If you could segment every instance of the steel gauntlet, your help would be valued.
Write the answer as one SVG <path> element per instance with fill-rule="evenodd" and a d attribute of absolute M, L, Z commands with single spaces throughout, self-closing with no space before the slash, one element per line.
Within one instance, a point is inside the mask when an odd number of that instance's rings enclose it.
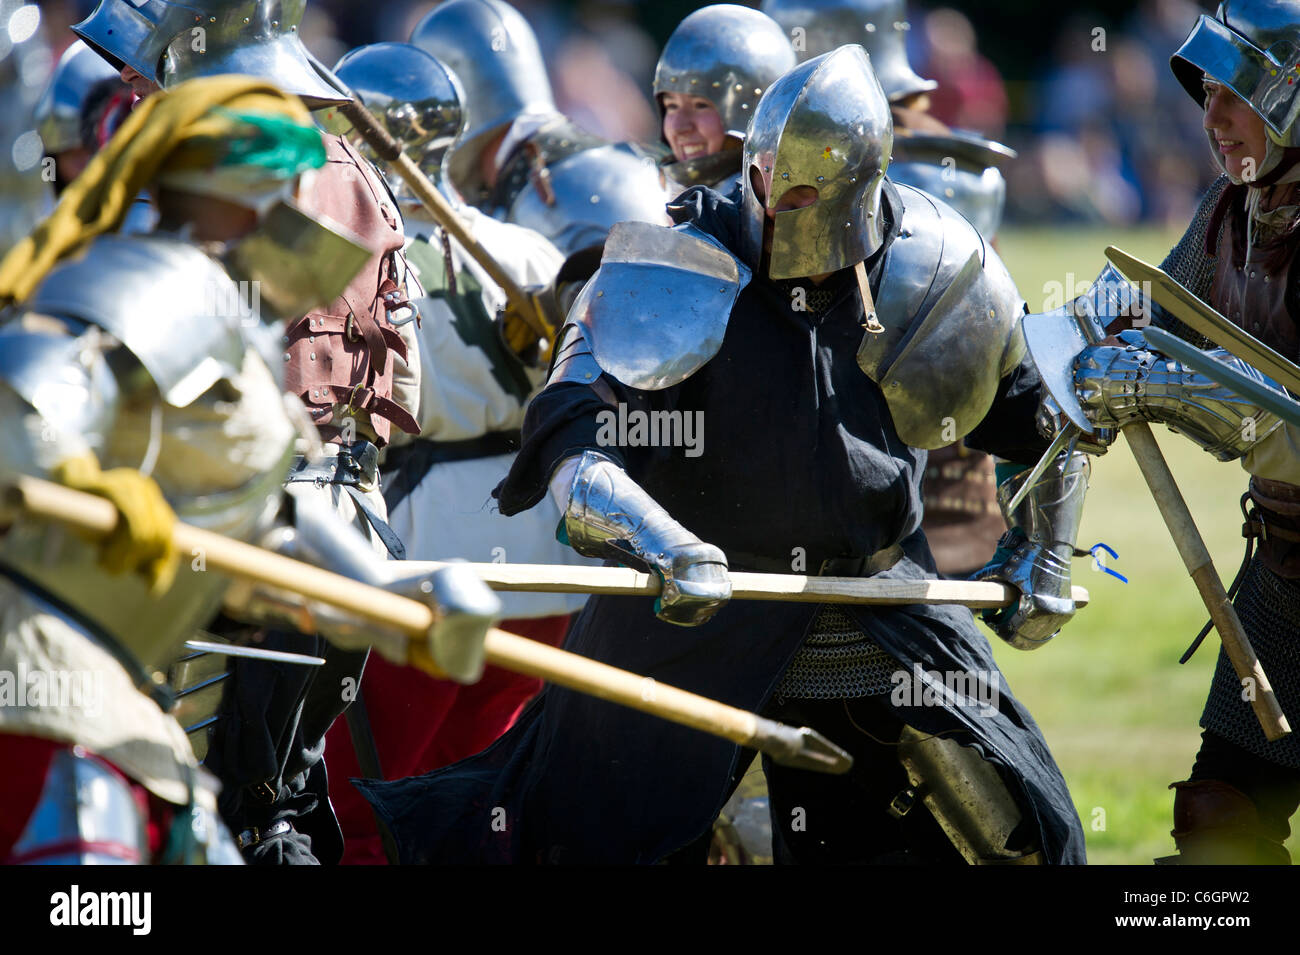
<path fill-rule="evenodd" d="M 578 461 L 563 522 L 570 545 L 583 556 L 632 560 L 659 574 L 664 586 L 656 603 L 656 615 L 667 622 L 687 626 L 702 624 L 729 600 L 731 589 L 726 558 L 720 548 L 704 543 L 679 524 L 618 466 L 596 452 L 586 451 Z"/>
<path fill-rule="evenodd" d="M 1025 471 L 1001 483 L 997 495 L 1010 531 L 1002 538 L 995 561 L 978 574 L 979 579 L 996 579 L 1019 589 L 1020 599 L 1005 610 L 985 612 L 984 619 L 1002 639 L 1019 649 L 1036 649 L 1054 637 L 1075 612 L 1071 581 L 1071 564 L 1091 467 L 1087 455 L 1076 451 L 1071 457 L 1060 456 L 1040 477 L 1012 513 L 1007 506 L 1031 472 Z"/>
<path fill-rule="evenodd" d="M 1090 346 L 1080 353 L 1075 365 L 1075 384 L 1079 399 L 1090 420 L 1100 428 L 1117 427 L 1139 420 L 1162 423 L 1185 435 L 1221 461 L 1238 459 L 1281 424 L 1276 415 L 1180 363 L 1149 349 L 1140 334 L 1128 331 L 1121 336 L 1124 346 Z M 1208 353 L 1246 374 L 1267 382 L 1260 373 L 1220 348 Z"/>

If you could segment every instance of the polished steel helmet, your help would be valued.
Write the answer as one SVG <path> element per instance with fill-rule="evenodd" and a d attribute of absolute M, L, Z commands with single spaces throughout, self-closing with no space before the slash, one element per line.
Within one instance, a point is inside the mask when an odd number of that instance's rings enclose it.
<path fill-rule="evenodd" d="M 404 43 L 385 42 L 360 47 L 347 53 L 334 68 L 335 75 L 350 88 L 351 92 L 376 118 L 384 129 L 401 144 L 412 160 L 432 179 L 439 180 L 444 155 L 463 128 L 464 116 L 458 82 L 439 61 L 416 46 Z M 351 122 L 337 109 L 328 109 L 321 114 L 320 123 L 330 132 L 347 137 L 372 161 L 383 170 L 395 194 L 411 199 L 409 186 L 374 155 L 364 139 L 354 133 Z"/>
<path fill-rule="evenodd" d="M 712 101 L 729 135 L 743 138 L 754 108 L 762 94 L 773 82 L 796 65 L 796 58 L 787 36 L 773 19 L 755 10 L 733 4 L 715 4 L 698 10 L 683 19 L 668 40 L 657 65 L 653 86 L 653 94 L 674 93 L 704 97 Z M 662 121 L 663 109 L 661 100 L 659 106 Z"/>
<path fill-rule="evenodd" d="M 1171 61 L 1171 69 L 1194 100 L 1204 106 L 1203 73 L 1228 87 L 1257 113 L 1265 123 L 1271 141 L 1282 147 L 1300 147 L 1300 128 L 1295 121 L 1300 113 L 1300 3 L 1295 0 L 1228 0 L 1220 5 L 1214 17 L 1203 14 Z"/>
<path fill-rule="evenodd" d="M 348 101 L 346 90 L 304 47 L 298 33 L 307 0 L 101 0 L 89 18 L 73 26 L 73 31 L 114 65 L 126 64 L 166 88 L 195 77 L 225 74 L 245 74 L 269 80 L 288 93 L 299 96 L 312 108 Z"/>
<path fill-rule="evenodd" d="M 943 134 L 914 132 L 897 127 L 888 175 L 892 182 L 910 185 L 941 199 L 968 219 L 986 240 L 994 239 L 1001 223 L 1006 200 L 1006 180 L 998 167 L 1017 156 L 1016 150 L 966 131 L 953 131 Z"/>
<path fill-rule="evenodd" d="M 801 61 L 829 52 L 846 43 L 860 44 L 868 53 L 880 84 L 891 102 L 937 88 L 937 82 L 924 79 L 913 71 L 907 56 L 906 37 L 911 25 L 906 16 L 906 0 L 764 0 L 760 8 L 781 25 L 788 35 Z"/>
<path fill-rule="evenodd" d="M 0 124 L 0 257 L 29 234 L 49 205 L 51 190 L 42 177 L 43 149 L 35 127 L 34 108 L 50 75 L 51 55 L 40 33 L 41 15 L 39 7 L 19 0 L 0 0 Z"/>
<path fill-rule="evenodd" d="M 468 124 L 448 158 L 448 177 L 461 190 L 474 182 L 480 153 L 490 139 L 524 113 L 553 113 L 557 111 L 538 41 L 530 25 L 515 8 L 500 0 L 450 0 L 437 6 L 415 27 L 410 41 L 442 62 L 460 82 Z"/>
<path fill-rule="evenodd" d="M 809 185 L 818 191 L 818 200 L 809 206 L 775 213 L 768 275 L 775 280 L 834 272 L 862 261 L 882 245 L 881 190 L 893 140 L 890 108 L 862 47 L 847 45 L 803 63 L 774 83 L 759 103 L 745 143 L 742 169 L 744 212 L 743 254 L 752 267 L 760 266 L 766 209 L 775 209 L 788 189 Z M 766 202 L 760 202 L 754 190 L 753 179 L 761 180 Z"/>
<path fill-rule="evenodd" d="M 82 147 L 81 124 L 82 111 L 91 89 L 104 80 L 117 78 L 118 72 L 83 42 L 79 40 L 69 46 L 60 59 L 50 83 L 39 101 L 36 111 L 37 128 L 46 153 L 51 155 Z"/>

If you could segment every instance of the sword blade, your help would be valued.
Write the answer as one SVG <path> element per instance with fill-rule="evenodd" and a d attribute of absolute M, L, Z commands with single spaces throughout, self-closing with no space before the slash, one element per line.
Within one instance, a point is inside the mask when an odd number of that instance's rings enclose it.
<path fill-rule="evenodd" d="M 196 640 L 187 640 L 185 644 L 187 649 L 204 652 L 274 662 L 283 662 L 311 666 L 321 666 L 325 664 L 325 659 L 318 657 L 281 651 L 277 651 L 230 644 L 218 643 Z"/>

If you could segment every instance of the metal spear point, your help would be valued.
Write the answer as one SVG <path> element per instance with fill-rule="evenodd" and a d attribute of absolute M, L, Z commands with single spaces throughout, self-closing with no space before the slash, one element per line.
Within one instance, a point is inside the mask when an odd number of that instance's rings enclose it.
<path fill-rule="evenodd" d="M 851 756 L 808 727 L 795 728 L 768 720 L 759 715 L 501 630 L 489 629 L 484 640 L 487 661 L 509 671 L 529 675 L 759 750 L 781 764 L 841 775 L 852 767 Z M 425 604 L 194 526 L 178 523 L 173 527 L 173 541 L 182 553 L 202 550 L 209 570 L 290 591 L 409 636 L 408 663 L 439 679 L 447 677 L 432 658 L 427 636 L 436 619 L 435 610 Z M 0 485 L 0 523 L 8 519 L 11 511 L 72 526 L 92 535 L 105 536 L 113 532 L 119 518 L 116 506 L 104 499 L 34 478 L 21 477 L 9 486 Z M 192 573 L 182 562 L 179 573 Z"/>

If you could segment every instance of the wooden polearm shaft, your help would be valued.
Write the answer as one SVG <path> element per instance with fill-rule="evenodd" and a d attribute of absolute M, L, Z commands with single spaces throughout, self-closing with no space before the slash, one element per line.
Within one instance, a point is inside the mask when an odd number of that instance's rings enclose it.
<path fill-rule="evenodd" d="M 546 339 L 551 335 L 540 315 L 541 306 L 538 300 L 527 292 L 488 250 L 477 239 L 454 208 L 438 191 L 433 183 L 404 151 L 400 143 L 385 130 L 362 103 L 355 101 L 337 107 L 381 160 L 390 164 L 442 228 L 474 259 L 504 292 L 512 311 L 520 316 L 537 335 Z"/>
<path fill-rule="evenodd" d="M 962 605 L 973 609 L 1004 608 L 1020 598 L 1017 588 L 991 581 L 933 580 L 899 580 L 740 572 L 729 572 L 733 600 L 747 600 L 886 605 Z M 471 563 L 466 565 L 494 591 L 656 596 L 661 592 L 660 578 L 627 568 L 559 565 L 491 563 Z M 397 574 L 419 573 L 447 565 L 439 562 L 407 562 L 391 562 L 385 566 Z M 1075 586 L 1072 597 L 1078 606 L 1085 606 L 1091 598 L 1086 588 Z"/>
<path fill-rule="evenodd" d="M 1187 505 L 1161 452 L 1149 425 L 1145 422 L 1136 422 L 1121 428 L 1182 559 L 1199 592 L 1245 693 L 1248 687 L 1251 706 L 1268 740 L 1275 741 L 1289 734 L 1291 729 L 1223 585 Z"/>
<path fill-rule="evenodd" d="M 754 748 L 787 765 L 830 773 L 845 773 L 853 765 L 850 755 L 807 727 L 791 727 L 747 711 L 497 629 L 491 629 L 485 641 L 487 661 L 508 670 L 532 676 Z M 279 588 L 340 609 L 381 626 L 405 632 L 409 638 L 409 663 L 440 679 L 445 677 L 430 655 L 425 636 L 435 621 L 434 611 L 425 604 L 203 529 L 177 522 L 172 539 L 181 553 L 203 553 L 206 568 L 231 576 Z M 114 531 L 119 517 L 116 507 L 107 500 L 34 478 L 22 477 L 3 490 L 0 505 L 41 519 L 61 523 L 101 537 Z"/>

